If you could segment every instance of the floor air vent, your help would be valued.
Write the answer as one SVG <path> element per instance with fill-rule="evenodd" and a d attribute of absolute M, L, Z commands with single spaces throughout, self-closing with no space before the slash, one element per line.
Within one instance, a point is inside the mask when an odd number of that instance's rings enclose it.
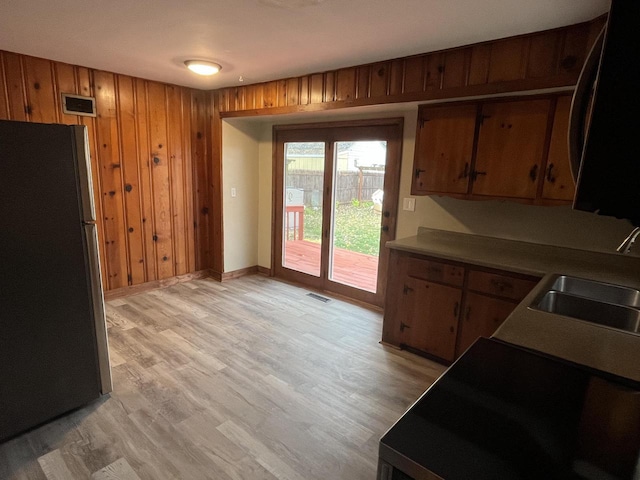
<path fill-rule="evenodd" d="M 71 115 L 89 116 L 96 117 L 95 104 L 95 98 L 77 95 L 63 93 L 62 96 L 63 113 Z"/>
<path fill-rule="evenodd" d="M 330 301 L 330 299 L 314 293 L 308 293 L 307 296 L 320 301 L 324 303 L 326 303 Z"/>

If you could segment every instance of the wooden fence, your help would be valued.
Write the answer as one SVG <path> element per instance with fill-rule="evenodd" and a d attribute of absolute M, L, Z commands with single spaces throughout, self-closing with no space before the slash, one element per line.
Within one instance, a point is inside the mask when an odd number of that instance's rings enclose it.
<path fill-rule="evenodd" d="M 368 170 L 363 171 L 346 171 L 337 173 L 337 189 L 335 201 L 339 203 L 350 203 L 355 200 L 360 201 L 372 201 L 371 195 L 377 190 L 382 190 L 384 183 L 384 171 Z M 304 190 L 303 201 L 305 206 L 319 206 L 322 198 L 323 178 L 324 172 L 311 170 L 293 170 L 286 173 L 287 188 L 294 188 Z"/>

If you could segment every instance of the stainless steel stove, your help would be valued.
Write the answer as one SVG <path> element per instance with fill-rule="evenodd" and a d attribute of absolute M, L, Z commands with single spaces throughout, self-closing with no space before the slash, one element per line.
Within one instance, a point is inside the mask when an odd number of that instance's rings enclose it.
<path fill-rule="evenodd" d="M 453 364 L 389 430 L 380 440 L 378 480 L 476 480 L 491 479 L 510 480 L 535 479 L 640 480 L 640 384 L 491 339 L 479 339 L 457 362 Z"/>

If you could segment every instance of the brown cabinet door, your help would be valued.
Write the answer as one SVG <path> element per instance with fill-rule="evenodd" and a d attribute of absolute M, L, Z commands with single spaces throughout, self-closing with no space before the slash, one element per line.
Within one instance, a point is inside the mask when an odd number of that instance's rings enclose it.
<path fill-rule="evenodd" d="M 468 293 L 462 313 L 457 349 L 457 356 L 461 355 L 479 336 L 490 337 L 516 307 L 515 303 L 473 293 Z"/>
<path fill-rule="evenodd" d="M 452 361 L 455 356 L 455 352 L 458 318 L 462 293 L 460 289 L 428 282 L 412 278 L 409 285 L 410 290 L 407 296 L 411 298 L 412 312 L 403 329 L 403 343 L 448 361 Z"/>
<path fill-rule="evenodd" d="M 472 193 L 478 195 L 531 199 L 535 199 L 545 145 L 550 100 L 525 100 L 510 102 L 488 103 L 482 106 L 481 122 L 479 135 Z"/>
<path fill-rule="evenodd" d="M 429 108 L 420 109 L 419 114 L 416 141 L 412 187 L 412 194 L 417 195 L 429 192 L 455 193 L 462 194 L 467 193 L 472 158 L 477 109 L 476 105 Z"/>
<path fill-rule="evenodd" d="M 407 267 L 409 259 L 395 250 L 391 250 L 389 262 L 388 280 L 384 312 L 384 316 L 382 336 L 382 341 L 395 346 L 399 346 L 403 341 L 403 337 L 404 323 L 411 313 L 411 302 L 413 297 L 408 294 L 411 292 L 408 282 L 411 281 L 407 275 Z"/>
<path fill-rule="evenodd" d="M 520 301 L 525 298 L 534 287 L 538 283 L 539 279 L 527 278 L 517 278 L 513 276 L 496 272 L 489 272 L 472 270 L 469 272 L 467 288 L 472 291 L 497 296 L 516 301 Z"/>
<path fill-rule="evenodd" d="M 407 275 L 411 277 L 437 283 L 441 283 L 459 287 L 463 287 L 464 275 L 464 268 L 460 266 L 452 265 L 430 260 L 418 258 L 409 258 L 407 262 Z"/>
<path fill-rule="evenodd" d="M 563 96 L 558 98 L 554 114 L 553 127 L 550 141 L 548 157 L 544 180 L 542 197 L 546 199 L 571 201 L 575 193 L 575 186 L 570 168 L 570 163 L 568 149 L 568 128 L 571 100 L 571 96 Z"/>

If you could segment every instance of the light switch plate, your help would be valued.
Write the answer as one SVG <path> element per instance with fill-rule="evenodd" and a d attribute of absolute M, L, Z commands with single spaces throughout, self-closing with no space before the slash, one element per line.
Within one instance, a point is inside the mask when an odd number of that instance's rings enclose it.
<path fill-rule="evenodd" d="M 404 198 L 403 201 L 403 210 L 408 211 L 415 211 L 415 198 Z"/>
<path fill-rule="evenodd" d="M 233 187 L 231 189 L 231 197 L 236 197 L 237 194 L 236 189 L 237 188 Z"/>

